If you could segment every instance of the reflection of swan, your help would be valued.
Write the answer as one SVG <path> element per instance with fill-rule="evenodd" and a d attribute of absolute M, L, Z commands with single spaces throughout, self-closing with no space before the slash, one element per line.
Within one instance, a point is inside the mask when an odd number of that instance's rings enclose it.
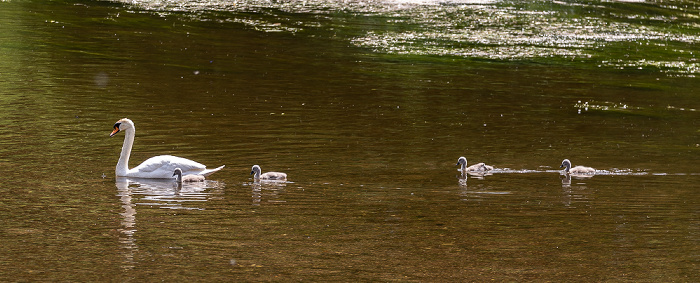
<path fill-rule="evenodd" d="M 126 118 L 117 121 L 114 125 L 114 129 L 110 136 L 111 137 L 121 131 L 125 131 L 125 137 L 120 157 L 115 170 L 116 176 L 121 177 L 150 178 L 165 178 L 170 179 L 175 168 L 181 168 L 184 174 L 191 174 L 207 176 L 223 168 L 223 166 L 213 169 L 206 169 L 206 166 L 197 162 L 187 159 L 179 157 L 167 155 L 156 156 L 148 159 L 133 169 L 128 168 L 129 159 L 135 136 L 135 128 L 134 123 L 130 120 Z"/>
<path fill-rule="evenodd" d="M 195 206 L 194 204 L 206 201 L 214 194 L 219 194 L 221 183 L 214 181 L 195 182 L 185 183 L 175 183 L 170 179 L 157 179 L 135 178 L 117 177 L 117 184 L 122 183 L 124 187 L 128 187 L 131 196 L 139 200 L 134 202 L 136 205 L 147 205 L 153 207 L 157 207 L 174 209 L 203 210 L 204 208 Z"/>
<path fill-rule="evenodd" d="M 175 187 L 171 179 L 141 179 L 135 178 L 117 177 L 115 181 L 118 196 L 123 210 L 119 214 L 122 218 L 119 230 L 118 228 L 119 236 L 120 250 L 124 258 L 122 261 L 122 269 L 129 270 L 133 269 L 140 263 L 137 259 L 139 249 L 137 235 L 138 228 L 137 221 L 137 208 L 139 205 L 152 206 L 156 205 L 162 208 L 196 210 L 202 210 L 205 208 L 200 208 L 181 205 L 185 203 L 201 204 L 204 201 L 211 199 L 214 194 L 222 194 L 221 190 L 218 182 L 211 181 L 190 183 Z"/>
<path fill-rule="evenodd" d="M 460 157 L 457 164 L 455 165 L 461 165 L 461 169 L 459 169 L 463 172 L 484 172 L 489 171 L 495 169 L 491 166 L 487 165 L 484 163 L 478 163 L 471 166 L 467 167 L 467 159 L 464 157 Z"/>
<path fill-rule="evenodd" d="M 269 172 L 262 174 L 261 173 L 261 169 L 259 165 L 254 165 L 252 168 L 251 175 L 255 174 L 254 175 L 255 180 L 286 180 L 287 176 L 287 174 L 286 173 L 276 172 Z"/>
<path fill-rule="evenodd" d="M 591 175 L 595 174 L 595 169 L 590 167 L 578 166 L 571 168 L 572 164 L 571 163 L 568 159 L 564 159 L 561 164 L 560 168 L 565 167 L 565 173 L 568 173 L 574 175 Z M 584 177 L 586 176 L 581 176 Z"/>
<path fill-rule="evenodd" d="M 182 171 L 180 168 L 176 168 L 172 176 L 176 176 L 176 181 L 181 184 L 183 182 L 201 182 L 205 181 L 205 177 L 201 175 L 194 175 L 192 174 L 183 176 Z"/>
<path fill-rule="evenodd" d="M 126 179 L 121 179 L 117 178 L 116 185 L 118 191 L 117 196 L 120 198 L 124 212 L 120 213 L 122 217 L 121 226 L 118 230 L 119 232 L 119 241 L 121 245 L 120 247 L 124 258 L 122 265 L 122 269 L 130 270 L 134 268 L 137 262 L 134 258 L 136 253 L 138 250 L 138 246 L 134 238 L 134 235 L 136 231 L 136 211 L 135 206 L 132 201 L 132 192 L 131 192 Z"/>

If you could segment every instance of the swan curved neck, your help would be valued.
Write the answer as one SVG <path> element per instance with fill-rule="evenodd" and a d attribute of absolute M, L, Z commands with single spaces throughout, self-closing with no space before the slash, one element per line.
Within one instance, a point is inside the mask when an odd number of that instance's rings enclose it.
<path fill-rule="evenodd" d="M 125 130 L 125 136 L 124 141 L 119 160 L 117 164 L 115 172 L 117 176 L 126 176 L 128 170 L 128 164 L 134 140 L 135 133 L 135 129 L 130 128 Z"/>

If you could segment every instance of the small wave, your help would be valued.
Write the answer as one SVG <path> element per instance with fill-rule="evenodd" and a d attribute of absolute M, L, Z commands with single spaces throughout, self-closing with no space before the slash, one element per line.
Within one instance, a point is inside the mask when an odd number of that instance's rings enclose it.
<path fill-rule="evenodd" d="M 640 171 L 635 171 L 628 169 L 624 169 L 620 170 L 596 170 L 595 175 L 633 175 L 646 175 L 650 174 L 648 172 Z"/>
<path fill-rule="evenodd" d="M 541 173 L 554 173 L 561 172 L 558 170 L 539 170 L 523 169 L 519 169 L 501 168 L 497 168 L 491 171 L 491 172 L 495 174 L 520 174 Z"/>
<path fill-rule="evenodd" d="M 492 195 L 502 195 L 513 194 L 509 191 L 467 191 L 464 193 L 469 194 L 475 194 Z"/>
<path fill-rule="evenodd" d="M 585 101 L 583 102 L 579 100 L 574 104 L 574 108 L 578 108 L 578 115 L 584 112 L 593 111 L 610 111 L 624 113 L 633 113 L 644 114 L 644 112 L 648 112 L 647 114 L 651 116 L 655 109 L 646 109 L 642 107 L 632 106 L 625 103 L 614 102 L 606 101 L 601 102 L 591 101 Z M 669 105 L 663 108 L 663 110 L 674 111 L 680 111 L 697 112 L 698 110 L 694 108 L 684 107 L 680 107 Z"/>
<path fill-rule="evenodd" d="M 655 173 L 649 172 L 644 169 L 622 169 L 614 168 L 612 169 L 604 169 L 596 170 L 594 175 L 609 175 L 632 176 L 657 175 L 700 175 L 700 173 Z M 499 174 L 526 174 L 549 173 L 556 173 L 561 174 L 564 172 L 561 170 L 547 169 L 540 169 L 536 170 L 530 169 L 519 169 L 501 168 L 497 168 L 490 171 L 486 175 Z"/>

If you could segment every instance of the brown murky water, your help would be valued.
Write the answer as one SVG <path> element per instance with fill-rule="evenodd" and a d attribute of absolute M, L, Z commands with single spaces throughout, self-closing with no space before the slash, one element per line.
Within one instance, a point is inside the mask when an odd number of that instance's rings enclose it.
<path fill-rule="evenodd" d="M 381 2 L 365 5 L 350 1 L 343 7 L 321 1 L 278 3 L 203 3 L 182 1 L 163 6 L 145 3 L 9 1 L 0 3 L 0 196 L 4 202 L 0 211 L 0 278 L 4 281 L 185 281 L 299 281 L 517 281 L 697 281 L 700 258 L 700 199 L 698 195 L 700 138 L 696 48 L 698 27 L 684 15 L 698 11 L 691 2 L 670 6 L 635 3 L 561 4 L 479 1 L 450 4 Z M 115 178 L 114 173 L 124 135 L 108 138 L 113 123 L 124 116 L 134 120 L 137 129 L 131 167 L 154 155 L 171 154 L 226 168 L 203 183 L 178 186 L 172 181 Z M 498 167 L 493 175 L 460 177 L 455 164 L 459 156 Z M 556 171 L 563 158 L 602 170 L 593 178 L 567 178 Z M 252 164 L 260 164 L 263 170 L 289 173 L 289 183 L 255 184 L 249 174 Z M 538 38 L 527 25 L 533 18 L 568 27 L 566 36 Z M 434 15 L 443 17 L 432 27 L 425 23 Z M 486 33 L 493 36 L 484 41 L 469 41 Z M 589 30 L 577 29 L 583 18 Z"/>

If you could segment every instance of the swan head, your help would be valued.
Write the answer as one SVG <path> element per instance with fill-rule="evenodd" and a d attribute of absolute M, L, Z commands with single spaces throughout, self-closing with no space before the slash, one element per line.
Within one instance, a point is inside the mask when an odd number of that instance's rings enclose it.
<path fill-rule="evenodd" d="M 456 165 L 466 165 L 467 163 L 467 159 L 464 157 L 459 157 L 458 161 Z"/>
<path fill-rule="evenodd" d="M 261 169 L 259 165 L 253 165 L 251 172 L 251 175 L 255 175 L 255 178 L 257 178 L 259 177 L 261 173 Z"/>
<path fill-rule="evenodd" d="M 564 159 L 561 164 L 560 168 L 565 168 L 566 173 L 567 172 L 569 171 L 571 167 L 571 163 L 568 159 Z"/>
<path fill-rule="evenodd" d="M 127 130 L 128 129 L 132 129 L 134 128 L 134 124 L 131 120 L 127 118 L 123 118 L 118 121 L 114 124 L 112 134 L 111 132 L 110 137 L 112 137 L 118 133 L 118 132 Z"/>

